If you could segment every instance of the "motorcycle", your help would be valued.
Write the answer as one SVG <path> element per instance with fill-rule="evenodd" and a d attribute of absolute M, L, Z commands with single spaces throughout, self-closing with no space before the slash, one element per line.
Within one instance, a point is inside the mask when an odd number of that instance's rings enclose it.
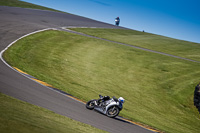
<path fill-rule="evenodd" d="M 111 98 L 108 96 L 103 96 L 99 95 L 100 98 L 99 99 L 95 99 L 91 100 L 86 103 L 86 108 L 92 110 L 94 109 L 95 110 L 99 112 L 104 114 L 109 117 L 112 118 L 116 117 L 122 109 L 123 107 L 124 100 L 121 96 L 118 100 L 116 97 Z"/>

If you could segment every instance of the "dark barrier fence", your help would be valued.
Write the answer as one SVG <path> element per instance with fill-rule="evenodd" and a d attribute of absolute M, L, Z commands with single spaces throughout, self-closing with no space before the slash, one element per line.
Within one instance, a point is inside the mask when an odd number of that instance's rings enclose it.
<path fill-rule="evenodd" d="M 200 114 L 200 83 L 195 87 L 194 96 L 194 104 L 198 110 Z"/>

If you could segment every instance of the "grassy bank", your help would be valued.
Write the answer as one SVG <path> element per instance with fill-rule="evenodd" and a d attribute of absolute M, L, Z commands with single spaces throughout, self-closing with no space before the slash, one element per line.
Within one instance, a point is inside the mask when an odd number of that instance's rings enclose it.
<path fill-rule="evenodd" d="M 198 43 L 194 43 L 186 41 L 183 41 L 166 37 L 148 33 L 131 30 L 115 29 L 111 29 L 103 30 L 105 29 L 78 28 L 74 28 L 76 29 L 71 29 L 73 30 L 87 34 L 115 41 L 124 43 L 141 47 L 149 49 L 166 53 L 182 57 L 195 60 L 200 61 L 200 44 Z"/>
<path fill-rule="evenodd" d="M 54 9 L 53 9 L 42 6 L 37 5 L 30 3 L 18 0 L 0 0 L 0 5 L 3 6 L 19 7 L 26 8 L 38 9 L 43 10 L 49 10 L 51 11 L 62 12 Z"/>
<path fill-rule="evenodd" d="M 200 121 L 198 113 L 196 109 L 193 105 L 193 98 L 194 86 L 199 82 L 200 68 L 200 64 L 169 57 L 148 52 L 100 40 L 85 37 L 70 33 L 58 31 L 47 31 L 29 36 L 19 41 L 11 47 L 4 53 L 4 57 L 8 63 L 58 88 L 86 101 L 90 99 L 98 98 L 98 94 L 120 97 L 118 96 L 123 96 L 126 100 L 124 107 L 120 115 L 158 128 L 167 132 L 177 132 L 175 133 L 191 132 L 195 133 L 199 131 Z M 104 29 L 105 33 L 111 31 L 108 29 Z M 122 35 L 128 33 L 125 31 L 121 31 Z"/>
<path fill-rule="evenodd" d="M 43 108 L 38 107 L 22 101 L 12 98 L 1 93 L 0 94 L 0 106 L 1 104 L 0 111 L 0 129 L 1 133 L 19 133 L 17 132 L 24 133 L 58 133 L 56 132 L 63 133 L 72 133 L 76 132 L 79 133 L 86 132 L 84 133 L 92 132 L 97 133 L 101 133 L 105 132 L 88 125 L 84 124 L 73 120 L 63 116 L 56 114 L 55 113 Z"/>

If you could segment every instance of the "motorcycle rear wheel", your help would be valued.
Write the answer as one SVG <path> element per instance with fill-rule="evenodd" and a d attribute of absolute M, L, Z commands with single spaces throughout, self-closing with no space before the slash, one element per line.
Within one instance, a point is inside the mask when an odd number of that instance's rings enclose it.
<path fill-rule="evenodd" d="M 92 110 L 94 109 L 95 103 L 93 103 L 97 100 L 91 100 L 86 103 L 86 108 Z"/>

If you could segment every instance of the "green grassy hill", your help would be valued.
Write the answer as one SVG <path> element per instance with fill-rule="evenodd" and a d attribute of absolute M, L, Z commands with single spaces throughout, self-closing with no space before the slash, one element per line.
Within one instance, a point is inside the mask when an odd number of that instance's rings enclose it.
<path fill-rule="evenodd" d="M 6 51 L 4 57 L 8 63 L 30 74 L 39 79 L 44 81 L 85 101 L 92 99 L 97 98 L 99 94 L 119 97 L 120 96 L 124 97 L 126 101 L 124 105 L 124 110 L 119 114 L 125 117 L 157 128 L 167 132 L 178 133 L 193 132 L 195 133 L 199 131 L 200 121 L 198 112 L 193 105 L 193 94 L 195 85 L 199 82 L 200 64 L 153 53 L 105 41 L 60 31 L 46 31 L 36 34 L 35 34 L 20 40 Z M 115 33 L 120 35 L 127 34 L 128 31 L 125 30 Z M 103 32 L 106 33 L 111 31 L 116 32 L 115 29 L 104 29 Z M 93 29 L 93 32 L 98 31 L 103 29 Z M 126 41 L 126 38 L 121 38 L 122 42 Z M 133 36 L 132 32 L 127 36 Z M 154 39 L 152 39 L 150 43 L 154 43 Z M 183 42 L 179 40 L 175 40 L 179 43 Z M 157 38 L 162 39 L 162 37 L 157 36 Z M 148 37 L 148 34 L 142 38 Z"/>
<path fill-rule="evenodd" d="M 116 29 L 116 30 L 111 29 L 103 30 L 105 29 L 78 28 L 74 28 L 76 29 L 71 29 L 73 30 L 84 33 L 90 35 L 115 41 L 145 48 L 174 55 L 198 61 L 200 61 L 200 53 L 199 55 L 200 48 L 200 44 L 198 43 L 194 43 L 186 41 L 182 41 L 175 39 L 163 36 L 161 36 L 153 34 L 131 30 Z"/>

